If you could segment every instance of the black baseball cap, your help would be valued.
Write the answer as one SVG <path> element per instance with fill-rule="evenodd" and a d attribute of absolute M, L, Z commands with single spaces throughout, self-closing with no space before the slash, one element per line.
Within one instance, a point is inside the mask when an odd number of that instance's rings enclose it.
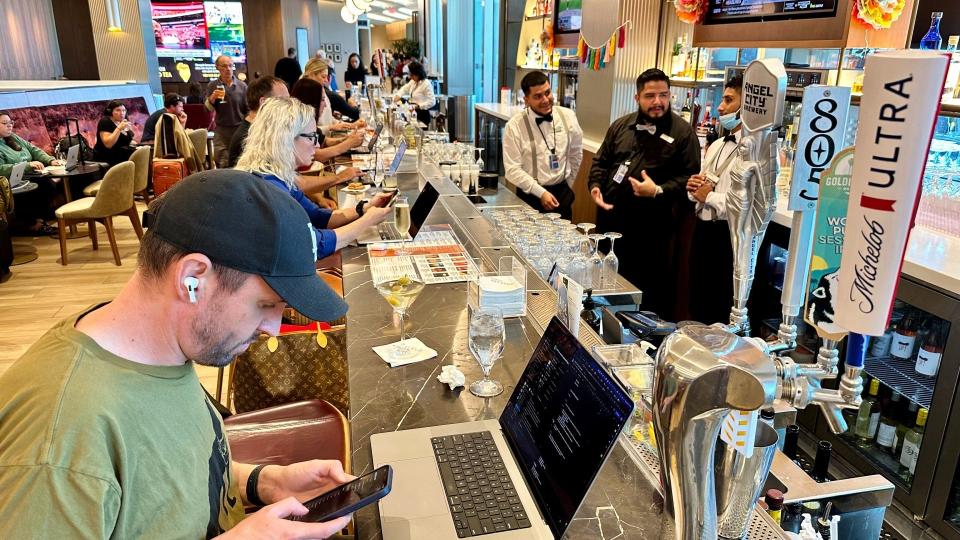
<path fill-rule="evenodd" d="M 164 107 L 171 107 L 184 102 L 183 98 L 179 94 L 175 93 L 167 93 L 164 98 Z"/>
<path fill-rule="evenodd" d="M 195 173 L 178 182 L 150 207 L 143 221 L 152 233 L 185 251 L 204 254 L 213 262 L 246 273 L 259 275 L 290 306 L 313 320 L 330 321 L 340 318 L 347 312 L 347 303 L 316 274 L 317 246 L 316 233 L 305 210 L 288 194 L 251 173 L 230 169 L 219 169 Z"/>

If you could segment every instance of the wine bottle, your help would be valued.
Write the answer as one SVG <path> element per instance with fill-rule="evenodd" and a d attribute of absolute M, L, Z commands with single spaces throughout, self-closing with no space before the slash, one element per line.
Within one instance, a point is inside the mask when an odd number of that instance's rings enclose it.
<path fill-rule="evenodd" d="M 891 355 L 897 358 L 906 360 L 912 357 L 918 329 L 914 317 L 913 310 L 909 310 L 905 316 L 897 323 L 897 327 L 893 335 L 893 340 L 891 350 Z"/>
<path fill-rule="evenodd" d="M 900 460 L 899 475 L 906 481 L 912 481 L 914 475 L 928 413 L 927 408 L 920 408 L 917 414 L 916 422 L 914 428 L 908 431 L 905 436 Z"/>
<path fill-rule="evenodd" d="M 803 504 L 798 502 L 796 503 L 789 503 L 785 505 L 782 514 L 781 527 L 783 531 L 788 532 L 799 533 L 801 528 L 803 509 Z"/>
<path fill-rule="evenodd" d="M 691 114 L 691 109 L 690 105 L 692 98 L 691 92 L 688 92 L 683 104 L 681 111 L 681 117 L 689 123 L 692 119 Z"/>
<path fill-rule="evenodd" d="M 818 445 L 811 477 L 815 482 L 822 483 L 828 481 L 828 469 L 832 453 L 832 446 L 830 442 L 826 441 L 820 441 Z"/>
<path fill-rule="evenodd" d="M 898 423 L 898 419 L 901 414 L 901 399 L 900 386 L 894 386 L 890 397 L 885 399 L 881 408 L 881 413 L 876 441 L 879 447 L 892 455 L 896 445 L 896 431 Z"/>
<path fill-rule="evenodd" d="M 916 392 L 908 401 L 907 407 L 903 414 L 901 422 L 898 426 L 896 436 L 896 445 L 894 451 L 894 455 L 899 459 L 902 453 L 902 449 L 906 433 L 915 427 L 915 421 L 919 407 L 919 398 Z"/>
<path fill-rule="evenodd" d="M 937 374 L 944 347 L 944 339 L 943 324 L 939 321 L 931 321 L 929 332 L 925 335 L 918 352 L 915 367 L 916 372 L 921 375 L 927 377 L 933 377 Z"/>
<path fill-rule="evenodd" d="M 880 409 L 877 398 L 879 390 L 879 379 L 874 378 L 870 380 L 868 397 L 863 398 L 857 417 L 856 432 L 860 446 L 868 446 L 870 442 L 874 437 L 878 426 Z"/>

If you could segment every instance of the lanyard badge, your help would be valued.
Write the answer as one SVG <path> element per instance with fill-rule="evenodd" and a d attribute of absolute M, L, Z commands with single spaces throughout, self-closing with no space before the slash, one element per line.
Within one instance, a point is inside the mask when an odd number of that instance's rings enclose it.
<path fill-rule="evenodd" d="M 620 165 L 617 170 L 613 178 L 614 182 L 618 184 L 622 183 L 628 171 L 630 163 L 631 162 L 627 161 Z"/>
<path fill-rule="evenodd" d="M 560 164 L 558 156 L 554 153 L 552 151 L 549 155 L 549 166 L 551 171 L 556 171 L 560 170 Z"/>

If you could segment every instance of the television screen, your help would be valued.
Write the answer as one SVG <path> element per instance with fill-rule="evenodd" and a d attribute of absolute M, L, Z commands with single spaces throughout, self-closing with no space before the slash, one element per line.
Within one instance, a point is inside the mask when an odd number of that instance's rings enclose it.
<path fill-rule="evenodd" d="M 580 32 L 582 24 L 582 0 L 558 0 L 556 7 L 556 32 L 563 33 Z"/>
<path fill-rule="evenodd" d="M 832 16 L 836 13 L 837 5 L 837 0 L 711 0 L 703 23 L 710 24 L 745 22 L 752 20 L 770 20 L 815 17 Z"/>
<path fill-rule="evenodd" d="M 151 7 L 161 82 L 193 82 L 202 83 L 219 77 L 214 62 L 219 55 L 231 56 L 238 70 L 242 70 L 246 61 L 246 54 L 241 3 L 237 1 L 164 0 L 151 2 Z"/>
<path fill-rule="evenodd" d="M 151 10 L 158 57 L 189 57 L 210 58 L 210 50 L 203 2 L 195 1 L 178 3 L 170 2 L 151 2 Z"/>

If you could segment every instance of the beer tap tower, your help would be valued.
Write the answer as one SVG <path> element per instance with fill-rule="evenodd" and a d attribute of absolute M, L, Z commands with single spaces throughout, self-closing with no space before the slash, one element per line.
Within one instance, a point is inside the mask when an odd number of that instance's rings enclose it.
<path fill-rule="evenodd" d="M 815 403 L 822 408 L 834 433 L 847 430 L 841 409 L 859 407 L 865 334 L 881 335 L 889 317 L 918 194 L 947 64 L 947 56 L 917 51 L 897 51 L 868 56 L 848 208 L 842 263 L 829 289 L 837 291 L 822 310 L 831 324 L 814 324 L 823 339 L 815 364 L 797 363 L 780 353 L 796 347 L 796 325 L 807 289 L 817 201 L 816 185 L 830 158 L 794 168 L 792 191 L 799 197 L 790 207 L 795 210 L 783 296 L 783 318 L 776 341 L 769 343 L 750 337 L 747 304 L 759 247 L 776 207 L 776 181 L 779 155 L 776 130 L 783 113 L 786 81 L 785 67 L 776 59 L 755 60 L 745 69 L 741 113 L 744 132 L 731 174 L 731 187 L 727 194 L 727 212 L 734 255 L 734 301 L 729 326 L 687 326 L 667 338 L 658 351 L 653 396 L 653 422 L 657 437 L 665 506 L 673 512 L 678 540 L 717 539 L 716 492 L 732 493 L 731 486 L 716 485 L 715 478 L 723 477 L 729 485 L 746 479 L 714 474 L 716 446 L 724 419 L 734 410 L 758 410 L 780 399 L 799 409 Z M 850 90 L 815 86 L 805 92 L 802 120 L 810 128 L 800 133 L 799 149 L 815 137 L 833 151 L 841 146 Z M 844 372 L 837 390 L 824 389 L 821 382 L 838 377 L 837 345 L 848 329 L 860 333 L 851 335 Z"/>

